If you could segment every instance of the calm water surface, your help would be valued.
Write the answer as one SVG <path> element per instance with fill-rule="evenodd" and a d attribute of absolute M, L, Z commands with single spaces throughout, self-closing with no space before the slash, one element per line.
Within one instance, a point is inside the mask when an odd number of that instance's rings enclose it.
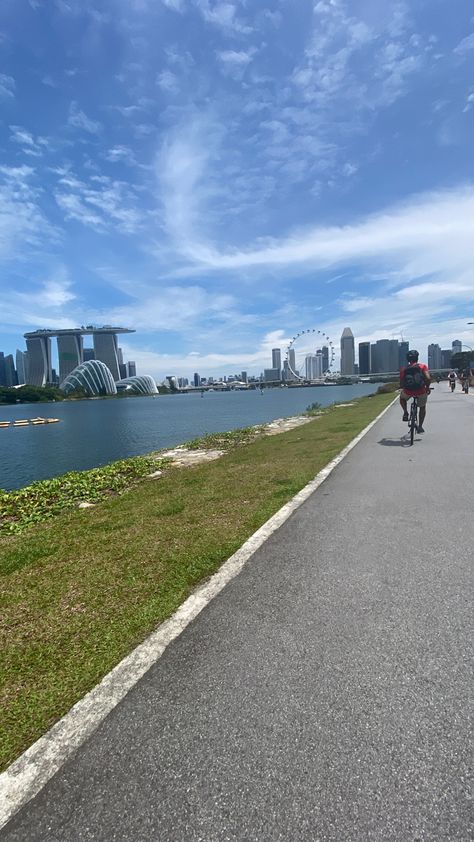
<path fill-rule="evenodd" d="M 298 414 L 314 402 L 326 405 L 373 393 L 377 387 L 372 384 L 358 384 L 352 386 L 278 389 L 226 392 L 193 393 L 167 396 L 70 402 L 51 404 L 28 404 L 0 407 L 0 420 L 39 417 L 60 417 L 60 424 L 19 428 L 0 428 L 0 488 L 8 489 L 19 488 L 36 480 L 48 478 L 73 470 L 82 470 L 102 465 L 119 459 L 173 446 L 205 433 L 231 430 Z"/>

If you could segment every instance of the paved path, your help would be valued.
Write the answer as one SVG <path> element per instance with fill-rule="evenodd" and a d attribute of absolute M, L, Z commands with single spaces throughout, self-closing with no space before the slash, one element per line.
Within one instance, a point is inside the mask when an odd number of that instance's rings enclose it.
<path fill-rule="evenodd" d="M 317 491 L 256 554 L 237 578 L 206 608 L 38 796 L 0 832 L 1 840 L 64 842 L 83 840 L 262 842 L 278 840 L 441 842 L 473 839 L 473 825 L 467 797 L 470 758 L 468 720 L 471 605 L 469 595 L 473 539 L 474 463 L 473 456 L 474 400 L 439 385 L 430 400 L 425 435 L 411 448 L 401 446 L 400 410 L 394 406 Z"/>

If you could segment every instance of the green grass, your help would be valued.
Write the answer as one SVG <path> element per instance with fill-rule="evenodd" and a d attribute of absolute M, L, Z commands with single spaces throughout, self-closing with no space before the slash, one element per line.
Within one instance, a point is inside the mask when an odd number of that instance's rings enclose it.
<path fill-rule="evenodd" d="M 127 493 L 109 497 L 95 507 L 87 510 L 66 510 L 49 521 L 31 527 L 20 535 L 0 536 L 0 739 L 0 763 L 2 769 L 58 719 L 140 641 L 179 606 L 197 584 L 214 572 L 248 537 L 298 491 L 366 425 L 393 398 L 389 394 L 359 400 L 351 406 L 326 410 L 318 419 L 278 436 L 241 437 L 220 460 L 188 468 L 167 467 L 161 480 L 136 483 Z"/>

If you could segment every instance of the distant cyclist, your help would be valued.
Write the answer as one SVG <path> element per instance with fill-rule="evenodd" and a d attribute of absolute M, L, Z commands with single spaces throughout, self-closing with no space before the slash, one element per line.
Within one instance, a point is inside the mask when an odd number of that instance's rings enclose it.
<path fill-rule="evenodd" d="M 448 376 L 448 382 L 452 392 L 455 390 L 457 376 L 455 371 L 451 371 Z"/>
<path fill-rule="evenodd" d="M 407 407 L 407 401 L 416 395 L 419 409 L 419 421 L 417 432 L 424 433 L 423 423 L 426 415 L 426 406 L 428 393 L 431 380 L 428 368 L 425 364 L 418 362 L 419 354 L 417 350 L 410 350 L 407 354 L 407 358 L 408 366 L 400 368 L 400 385 L 401 389 L 400 398 L 400 403 L 403 410 L 403 421 L 408 421 L 409 417 Z"/>
<path fill-rule="evenodd" d="M 466 369 L 463 371 L 461 371 L 460 376 L 461 384 L 461 388 L 464 393 L 468 394 L 469 390 L 470 380 L 470 369 Z"/>

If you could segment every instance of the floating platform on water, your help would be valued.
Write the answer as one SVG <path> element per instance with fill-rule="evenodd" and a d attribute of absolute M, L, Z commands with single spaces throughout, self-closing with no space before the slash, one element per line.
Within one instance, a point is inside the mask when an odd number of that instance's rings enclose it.
<path fill-rule="evenodd" d="M 21 419 L 13 421 L 0 421 L 0 428 L 18 427 L 22 427 L 42 425 L 50 424 L 59 422 L 61 420 L 57 418 L 43 418 L 39 417 L 37 418 L 25 419 Z"/>

